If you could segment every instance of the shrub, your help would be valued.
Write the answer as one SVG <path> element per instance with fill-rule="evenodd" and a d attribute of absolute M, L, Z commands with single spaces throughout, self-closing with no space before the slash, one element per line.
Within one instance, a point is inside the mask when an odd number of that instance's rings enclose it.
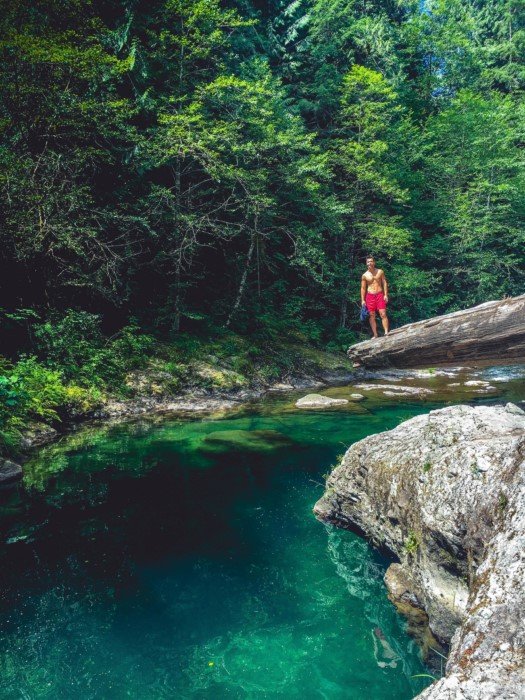
<path fill-rule="evenodd" d="M 122 388 L 124 378 L 127 372 L 145 365 L 148 361 L 155 343 L 154 338 L 141 332 L 136 325 L 125 326 L 118 334 L 107 340 L 100 331 L 100 316 L 82 311 L 69 310 L 63 317 L 54 316 L 44 323 L 35 326 L 35 335 L 38 352 L 45 360 L 46 365 L 61 372 L 66 379 L 74 379 L 79 385 L 101 389 L 107 387 Z"/>
<path fill-rule="evenodd" d="M 103 346 L 103 338 L 100 328 L 100 316 L 82 311 L 68 310 L 64 316 L 53 315 L 44 323 L 35 325 L 34 330 L 36 346 L 40 356 L 44 357 L 47 365 L 54 368 L 59 368 L 67 378 L 78 377 L 80 369 L 92 362 L 94 353 Z"/>
<path fill-rule="evenodd" d="M 339 328 L 332 339 L 326 344 L 326 350 L 330 352 L 346 352 L 349 346 L 358 342 L 359 338 L 356 332 L 345 328 Z"/>
<path fill-rule="evenodd" d="M 22 358 L 15 366 L 3 364 L 0 379 L 0 453 L 15 450 L 20 441 L 22 428 L 31 420 L 41 420 L 52 422 L 59 420 L 57 409 L 65 401 L 66 389 L 62 382 L 60 373 L 49 369 L 40 364 L 34 357 Z"/>
<path fill-rule="evenodd" d="M 404 548 L 407 553 L 413 556 L 417 551 L 420 545 L 420 542 L 415 532 L 413 531 L 409 531 L 408 535 L 404 543 Z"/>

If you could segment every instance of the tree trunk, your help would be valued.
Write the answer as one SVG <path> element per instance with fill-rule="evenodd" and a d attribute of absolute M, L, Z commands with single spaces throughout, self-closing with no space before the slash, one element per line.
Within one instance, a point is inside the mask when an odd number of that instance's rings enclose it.
<path fill-rule="evenodd" d="M 348 305 L 348 301 L 346 297 L 346 295 L 341 302 L 340 313 L 340 328 L 342 329 L 346 328 L 347 313 Z"/>
<path fill-rule="evenodd" d="M 358 343 L 348 348 L 348 356 L 357 364 L 372 368 L 391 367 L 423 367 L 481 361 L 490 361 L 496 363 L 525 362 L 525 295 L 498 301 L 492 301 L 464 310 L 403 326 L 392 331 L 389 336 Z"/>
<path fill-rule="evenodd" d="M 226 323 L 226 329 L 230 326 L 232 320 L 239 307 L 244 291 L 247 279 L 248 272 L 255 247 L 257 235 L 254 233 L 252 236 L 249 250 L 247 256 L 245 266 L 239 287 L 236 299 L 233 307 Z"/>

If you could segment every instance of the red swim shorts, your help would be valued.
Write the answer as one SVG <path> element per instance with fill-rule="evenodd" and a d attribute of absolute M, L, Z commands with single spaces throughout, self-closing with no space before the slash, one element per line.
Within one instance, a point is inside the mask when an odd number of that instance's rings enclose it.
<path fill-rule="evenodd" d="M 386 303 L 382 291 L 377 293 L 367 293 L 365 298 L 366 306 L 369 312 L 373 312 L 387 309 L 386 308 Z"/>

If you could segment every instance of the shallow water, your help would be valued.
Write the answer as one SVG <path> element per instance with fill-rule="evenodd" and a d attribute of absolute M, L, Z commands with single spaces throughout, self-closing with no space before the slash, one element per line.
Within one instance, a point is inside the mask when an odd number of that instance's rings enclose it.
<path fill-rule="evenodd" d="M 333 411 L 293 411 L 293 397 L 278 397 L 223 419 L 144 421 L 81 431 L 41 451 L 26 467 L 26 489 L 4 496 L 2 510 L 0 642 L 0 698 L 192 698 L 404 699 L 414 697 L 431 679 L 415 677 L 426 672 L 414 642 L 406 635 L 405 625 L 387 599 L 382 580 L 387 563 L 359 536 L 319 524 L 310 511 L 323 491 L 323 475 L 352 442 L 437 406 L 437 401 L 385 402 L 371 395 L 364 402 Z M 519 377 L 496 392 L 523 398 L 523 382 Z M 355 390 L 347 387 L 327 391 L 338 394 Z"/>

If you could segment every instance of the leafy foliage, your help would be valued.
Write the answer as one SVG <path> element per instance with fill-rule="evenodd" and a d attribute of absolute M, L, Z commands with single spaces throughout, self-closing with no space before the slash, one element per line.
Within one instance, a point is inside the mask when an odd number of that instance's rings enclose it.
<path fill-rule="evenodd" d="M 0 26 L 0 204 L 4 215 L 0 232 L 1 352 L 14 361 L 2 378 L 3 423 L 63 408 L 76 392 L 77 404 L 91 403 L 81 392 L 125 391 L 126 374 L 144 367 L 167 341 L 177 348 L 193 336 L 197 345 L 233 331 L 258 348 L 294 342 L 340 349 L 360 333 L 357 311 L 363 256 L 372 251 L 389 278 L 392 322 L 399 324 L 523 290 L 525 262 L 524 146 L 525 10 L 520 0 L 366 0 L 228 0 L 162 0 L 106 3 L 99 0 L 24 0 L 3 3 Z M 238 362 L 243 371 L 278 376 L 292 362 L 276 349 L 275 357 L 244 354 Z M 22 360 L 23 379 L 12 367 L 21 353 L 39 360 Z M 27 396 L 40 390 L 43 397 L 40 409 Z M 58 386 L 69 388 L 70 398 L 58 397 Z"/>

